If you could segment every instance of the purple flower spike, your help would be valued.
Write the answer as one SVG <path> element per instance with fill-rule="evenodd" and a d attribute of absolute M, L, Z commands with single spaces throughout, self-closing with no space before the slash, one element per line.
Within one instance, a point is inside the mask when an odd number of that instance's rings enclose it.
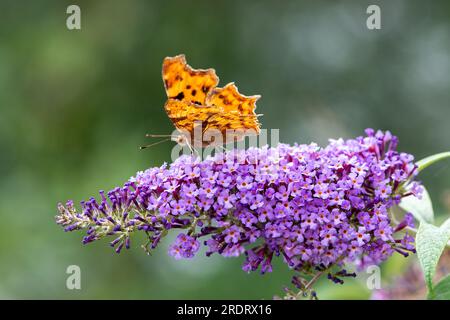
<path fill-rule="evenodd" d="M 354 262 L 362 264 L 378 264 L 396 252 L 407 256 L 407 251 L 414 252 L 413 239 L 403 231 L 413 223 L 410 214 L 397 225 L 391 220 L 389 209 L 398 203 L 403 195 L 421 196 L 422 186 L 413 180 L 417 172 L 412 156 L 395 150 L 399 141 L 389 133 L 367 129 L 366 136 L 348 140 L 331 140 L 328 146 L 321 148 L 315 144 L 290 146 L 283 143 L 274 148 L 265 147 L 230 151 L 201 161 L 191 156 L 182 156 L 171 164 L 140 172 L 122 187 L 100 193 L 100 202 L 93 198 L 82 203 L 82 213 L 77 213 L 71 201 L 58 206 L 57 222 L 68 231 L 87 229 L 88 233 L 83 242 L 88 243 L 110 235 L 116 239 L 111 244 L 117 252 L 129 247 L 130 233 L 144 230 L 149 239 L 146 250 L 154 248 L 171 229 L 182 229 L 186 233 L 180 233 L 169 249 L 169 254 L 177 259 L 191 258 L 200 250 L 200 242 L 207 247 L 207 256 L 215 253 L 227 257 L 245 254 L 244 271 L 254 271 L 260 268 L 261 273 L 272 272 L 272 257 L 280 257 L 292 268 L 298 271 L 323 270 L 333 265 Z M 336 284 L 341 282 L 339 276 L 347 275 L 346 271 L 336 275 L 328 275 Z"/>

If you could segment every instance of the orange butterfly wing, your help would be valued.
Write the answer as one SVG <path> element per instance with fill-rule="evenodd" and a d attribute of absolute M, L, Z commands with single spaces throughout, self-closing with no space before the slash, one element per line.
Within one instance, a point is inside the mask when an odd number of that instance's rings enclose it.
<path fill-rule="evenodd" d="M 179 55 L 174 57 L 166 57 L 163 62 L 162 74 L 166 92 L 169 99 L 174 99 L 187 102 L 191 102 L 200 105 L 205 105 L 206 94 L 212 89 L 216 87 L 219 81 L 214 69 L 193 69 L 187 64 L 184 55 Z"/>
<path fill-rule="evenodd" d="M 227 130 L 240 130 L 232 135 L 234 139 L 239 139 L 246 135 L 253 134 L 259 134 L 260 126 L 255 113 L 256 103 L 260 96 L 245 96 L 239 93 L 237 87 L 231 83 L 222 88 L 216 88 L 219 81 L 214 69 L 194 69 L 187 64 L 184 55 L 164 58 L 162 74 L 166 92 L 168 99 L 165 105 L 165 110 L 177 129 L 181 131 L 187 131 L 192 137 L 195 127 L 201 122 L 201 132 L 211 129 L 219 130 L 225 142 Z"/>
<path fill-rule="evenodd" d="M 174 99 L 168 99 L 165 105 L 165 109 L 170 119 L 174 124 L 178 130 L 182 131 L 186 131 L 190 134 L 192 134 L 194 130 L 195 122 L 202 122 L 203 126 L 207 123 L 208 119 L 217 114 L 218 112 L 217 108 L 213 107 L 201 106 L 190 102 L 186 102 Z"/>
<path fill-rule="evenodd" d="M 254 110 L 256 109 L 256 102 L 260 97 L 260 95 L 248 96 L 243 95 L 239 93 L 238 89 L 234 83 L 230 83 L 221 88 L 215 88 L 210 91 L 206 97 L 206 105 L 211 106 L 220 106 L 226 112 L 233 112 L 237 111 L 242 115 L 256 115 Z"/>
<path fill-rule="evenodd" d="M 225 87 L 212 89 L 208 94 L 206 98 L 206 105 L 218 107 L 223 111 L 212 118 L 208 121 L 208 128 L 214 127 L 216 128 L 236 130 L 239 129 L 254 130 L 257 135 L 261 129 L 255 112 L 256 106 L 256 102 L 260 97 L 259 95 L 247 96 L 240 94 L 234 83 L 228 83 Z"/>

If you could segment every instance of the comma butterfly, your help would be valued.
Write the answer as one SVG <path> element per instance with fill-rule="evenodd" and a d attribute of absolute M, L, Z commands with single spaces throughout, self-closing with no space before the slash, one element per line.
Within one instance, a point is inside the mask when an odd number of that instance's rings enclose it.
<path fill-rule="evenodd" d="M 166 57 L 163 62 L 162 75 L 166 92 L 168 99 L 164 107 L 168 116 L 181 135 L 182 139 L 177 139 L 177 143 L 186 143 L 191 146 L 199 145 L 203 147 L 228 142 L 241 140 L 244 136 L 253 135 L 258 135 L 260 131 L 260 125 L 258 121 L 258 116 L 255 112 L 256 102 L 260 97 L 259 95 L 247 96 L 240 94 L 234 83 L 230 83 L 221 88 L 217 86 L 220 80 L 213 69 L 194 69 L 187 64 L 184 54 L 173 57 Z M 214 139 L 210 141 L 205 141 L 205 136 L 213 132 Z M 196 132 L 200 132 L 199 138 Z"/>

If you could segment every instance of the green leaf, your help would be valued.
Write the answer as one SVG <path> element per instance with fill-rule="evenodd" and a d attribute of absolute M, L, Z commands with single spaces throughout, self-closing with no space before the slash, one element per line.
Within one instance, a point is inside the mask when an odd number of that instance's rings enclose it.
<path fill-rule="evenodd" d="M 428 294 L 428 299 L 435 300 L 450 300 L 450 275 L 448 275 L 440 281 L 433 289 L 433 291 Z"/>
<path fill-rule="evenodd" d="M 411 213 L 419 222 L 433 223 L 434 219 L 434 214 L 431 199 L 427 191 L 424 186 L 423 191 L 422 198 L 420 199 L 413 195 L 408 196 L 403 198 L 402 199 L 399 205 L 402 209 L 406 211 Z"/>
<path fill-rule="evenodd" d="M 442 153 L 436 154 L 425 158 L 421 160 L 416 163 L 418 167 L 418 171 L 421 172 L 422 170 L 435 163 L 446 158 L 450 158 L 450 152 L 444 152 Z"/>
<path fill-rule="evenodd" d="M 450 238 L 450 218 L 448 219 L 442 224 L 440 228 L 446 232 L 447 232 L 447 233 L 449 236 Z"/>
<path fill-rule="evenodd" d="M 446 221 L 441 228 L 424 222 L 420 223 L 419 229 L 416 236 L 416 248 L 419 261 L 423 271 L 426 283 L 430 293 L 433 291 L 433 285 L 432 281 L 434 276 L 439 259 L 450 237 L 449 227 L 450 223 Z"/>
<path fill-rule="evenodd" d="M 421 222 L 433 223 L 434 219 L 434 214 L 431 199 L 427 190 L 423 186 L 424 190 L 422 198 L 423 199 L 419 199 L 413 195 L 408 196 L 402 199 L 399 205 L 401 208 L 408 212 L 411 212 L 416 219 Z M 424 158 L 416 163 L 419 172 L 431 165 L 439 161 L 450 157 L 450 152 L 445 152 L 437 154 Z"/>

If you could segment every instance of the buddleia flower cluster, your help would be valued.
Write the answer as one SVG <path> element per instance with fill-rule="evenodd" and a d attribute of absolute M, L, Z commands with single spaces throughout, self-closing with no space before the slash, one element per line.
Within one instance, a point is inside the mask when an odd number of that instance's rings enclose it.
<path fill-rule="evenodd" d="M 112 237 L 111 245 L 117 252 L 130 247 L 130 237 L 139 230 L 147 235 L 148 241 L 143 247 L 148 251 L 157 247 L 163 237 L 172 229 L 179 230 L 176 238 L 169 248 L 169 254 L 177 259 L 194 257 L 202 246 L 206 246 L 206 255 L 218 254 L 227 257 L 246 256 L 242 269 L 249 272 L 259 269 L 261 273 L 271 272 L 273 257 L 279 257 L 291 268 L 301 273 L 312 274 L 328 270 L 332 267 L 355 263 L 359 265 L 378 264 L 397 252 L 405 256 L 414 251 L 413 239 L 406 230 L 414 224 L 411 215 L 407 213 L 400 222 L 392 218 L 390 209 L 407 196 L 421 196 L 422 186 L 414 180 L 417 170 L 411 155 L 397 151 L 398 139 L 390 133 L 366 129 L 366 135 L 348 140 L 331 140 L 323 149 L 316 144 L 296 145 L 279 144 L 275 147 L 250 148 L 246 150 L 234 150 L 216 154 L 203 160 L 191 155 L 182 156 L 170 164 L 139 172 L 122 186 L 108 192 L 100 191 L 100 197 L 81 202 L 81 210 L 77 211 L 72 201 L 58 205 L 59 213 L 55 220 L 67 231 L 83 229 L 87 231 L 82 243 L 89 243 L 105 237 Z M 340 277 L 354 274 L 342 270 L 327 277 L 334 282 L 341 283 Z M 303 284 L 295 278 L 293 282 L 299 289 Z"/>

